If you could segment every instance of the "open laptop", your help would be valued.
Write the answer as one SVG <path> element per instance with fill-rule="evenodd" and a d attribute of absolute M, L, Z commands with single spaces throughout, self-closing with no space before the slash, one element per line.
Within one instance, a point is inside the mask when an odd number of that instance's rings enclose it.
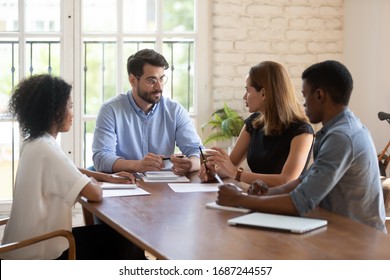
<path fill-rule="evenodd" d="M 259 228 L 263 228 L 280 230 L 295 233 L 304 233 L 327 225 L 327 221 L 320 219 L 308 218 L 292 216 L 280 215 L 264 213 L 255 212 L 228 220 L 228 224 L 234 226 L 243 226 Z"/>

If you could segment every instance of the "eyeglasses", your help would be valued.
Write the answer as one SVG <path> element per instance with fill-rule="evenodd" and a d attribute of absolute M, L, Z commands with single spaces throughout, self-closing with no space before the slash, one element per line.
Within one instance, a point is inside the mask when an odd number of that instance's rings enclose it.
<path fill-rule="evenodd" d="M 168 80 L 168 76 L 163 76 L 159 78 L 155 77 L 149 77 L 145 79 L 146 84 L 151 87 L 154 88 L 157 83 L 161 84 L 159 85 L 164 85 L 166 84 Z M 141 78 L 142 77 L 135 76 L 139 81 Z"/>

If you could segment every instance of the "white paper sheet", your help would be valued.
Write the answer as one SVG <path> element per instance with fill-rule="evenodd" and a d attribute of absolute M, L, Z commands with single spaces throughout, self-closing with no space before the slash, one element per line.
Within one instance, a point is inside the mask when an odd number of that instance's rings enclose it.
<path fill-rule="evenodd" d="M 218 190 L 219 183 L 187 183 L 183 184 L 177 183 L 170 183 L 168 184 L 171 189 L 176 192 L 217 192 Z"/>
<path fill-rule="evenodd" d="M 103 197 L 108 197 L 127 196 L 131 196 L 146 195 L 150 195 L 150 193 L 146 191 L 141 188 L 138 187 L 134 189 L 127 189 L 103 190 Z"/>
<path fill-rule="evenodd" d="M 138 173 L 141 178 L 142 178 L 144 182 L 176 182 L 181 183 L 186 182 L 190 182 L 190 178 L 189 180 L 186 176 L 180 176 L 175 174 L 171 171 L 150 171 L 144 173 L 146 174 Z"/>
<path fill-rule="evenodd" d="M 137 185 L 135 184 L 119 184 L 103 182 L 101 186 L 101 187 L 103 190 L 116 189 L 133 189 L 137 188 Z"/>
<path fill-rule="evenodd" d="M 244 208 L 235 207 L 223 206 L 218 204 L 214 201 L 212 202 L 206 203 L 205 207 L 210 209 L 214 209 L 230 211 L 237 212 L 245 213 L 249 213 L 251 210 Z"/>

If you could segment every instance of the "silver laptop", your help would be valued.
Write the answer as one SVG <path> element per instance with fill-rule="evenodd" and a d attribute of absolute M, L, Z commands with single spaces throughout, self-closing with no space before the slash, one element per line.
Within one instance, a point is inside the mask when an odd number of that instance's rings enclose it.
<path fill-rule="evenodd" d="M 292 216 L 280 215 L 264 213 L 255 212 L 228 220 L 228 224 L 234 226 L 243 226 L 259 228 L 263 228 L 280 230 L 295 233 L 304 233 L 327 225 L 327 221 L 320 219 L 308 218 Z"/>

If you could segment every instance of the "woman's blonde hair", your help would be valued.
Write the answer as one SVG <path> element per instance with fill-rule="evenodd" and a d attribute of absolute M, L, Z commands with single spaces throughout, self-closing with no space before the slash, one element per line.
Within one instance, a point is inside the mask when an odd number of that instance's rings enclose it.
<path fill-rule="evenodd" d="M 287 71 L 281 64 L 271 61 L 264 61 L 252 67 L 249 72 L 249 77 L 251 85 L 259 92 L 264 87 L 265 101 L 265 109 L 263 113 L 252 122 L 255 128 L 262 126 L 266 135 L 280 135 L 292 122 L 299 121 L 308 121 L 302 107 L 299 103 L 290 77 Z"/>

